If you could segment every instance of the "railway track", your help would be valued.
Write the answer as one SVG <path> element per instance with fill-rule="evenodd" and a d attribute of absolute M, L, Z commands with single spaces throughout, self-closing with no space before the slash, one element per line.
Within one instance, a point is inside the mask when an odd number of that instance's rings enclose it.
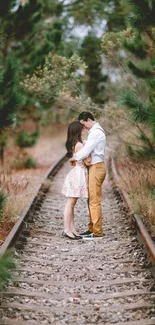
<path fill-rule="evenodd" d="M 59 325 L 63 324 L 80 325 L 84 324 L 129 325 L 155 325 L 155 291 L 154 282 L 146 260 L 146 256 L 137 240 L 135 232 L 131 227 L 122 203 L 116 197 L 110 180 L 106 179 L 103 188 L 103 198 L 102 205 L 103 213 L 104 237 L 91 240 L 84 240 L 72 241 L 62 236 L 63 222 L 63 211 L 65 203 L 65 199 L 60 193 L 64 178 L 69 169 L 69 164 L 65 163 L 55 176 L 51 178 L 50 189 L 38 203 L 29 211 L 25 226 L 15 243 L 15 255 L 17 267 L 14 273 L 15 283 L 9 284 L 7 290 L 1 293 L 0 316 L 0 325 L 31 325 L 48 324 Z M 85 230 L 87 226 L 87 205 L 85 200 L 79 200 L 75 211 L 77 228 L 79 232 Z"/>

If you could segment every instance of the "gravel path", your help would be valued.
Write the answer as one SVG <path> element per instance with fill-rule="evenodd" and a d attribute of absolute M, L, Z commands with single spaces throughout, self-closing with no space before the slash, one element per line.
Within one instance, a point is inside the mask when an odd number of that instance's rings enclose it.
<path fill-rule="evenodd" d="M 154 283 L 149 270 L 146 266 L 145 257 L 128 222 L 122 203 L 118 202 L 113 192 L 110 182 L 106 177 L 103 188 L 103 199 L 102 203 L 103 213 L 104 237 L 87 240 L 82 239 L 75 241 L 67 239 L 62 236 L 63 224 L 63 211 L 65 203 L 65 199 L 60 193 L 64 178 L 70 166 L 66 164 L 52 180 L 50 190 L 47 194 L 40 208 L 32 213 L 34 222 L 27 225 L 30 235 L 24 245 L 20 240 L 15 247 L 22 247 L 16 250 L 17 268 L 15 272 L 16 280 L 15 285 L 10 284 L 7 292 L 2 295 L 0 309 L 0 325 L 9 324 L 19 325 L 28 324 L 34 325 L 45 324 L 59 325 L 63 324 L 80 325 L 84 324 L 129 325 L 155 325 L 155 292 L 152 290 Z M 79 232 L 87 229 L 87 204 L 85 200 L 79 200 L 75 212 L 76 227 Z"/>

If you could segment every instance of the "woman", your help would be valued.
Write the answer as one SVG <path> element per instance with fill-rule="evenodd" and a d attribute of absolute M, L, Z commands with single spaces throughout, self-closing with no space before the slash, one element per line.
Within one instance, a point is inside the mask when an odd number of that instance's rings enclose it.
<path fill-rule="evenodd" d="M 88 173 L 86 165 L 89 160 L 90 162 L 90 157 L 89 157 L 83 161 L 79 161 L 75 163 L 75 165 L 66 177 L 63 187 L 62 192 L 67 198 L 66 206 L 64 210 L 64 230 L 63 235 L 68 238 L 73 239 L 81 239 L 81 236 L 78 235 L 75 229 L 74 222 L 74 208 L 79 197 L 88 198 Z M 69 124 L 66 145 L 67 153 L 67 157 L 70 158 L 83 147 L 82 137 L 85 133 L 85 129 L 79 121 L 75 121 Z"/>

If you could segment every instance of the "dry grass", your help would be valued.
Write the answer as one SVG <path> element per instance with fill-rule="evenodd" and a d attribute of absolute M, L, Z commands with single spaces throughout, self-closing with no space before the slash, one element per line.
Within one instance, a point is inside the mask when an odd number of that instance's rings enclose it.
<path fill-rule="evenodd" d="M 42 130 L 41 135 L 37 144 L 33 148 L 29 148 L 25 150 L 27 154 L 33 157 L 37 162 L 37 168 L 35 169 L 32 168 L 28 169 L 17 170 L 12 168 L 14 160 L 18 158 L 19 161 L 23 153 L 15 146 L 14 141 L 14 137 L 10 136 L 7 147 L 5 151 L 5 170 L 0 173 L 0 190 L 7 194 L 6 204 L 4 210 L 3 218 L 0 222 L 0 245 L 2 243 L 9 232 L 27 205 L 31 197 L 35 194 L 39 184 L 41 183 L 44 175 L 52 164 L 54 165 L 62 156 L 65 152 L 66 128 L 65 124 L 60 126 L 56 124 Z M 28 132 L 32 132 L 33 131 L 32 127 L 34 126 L 28 123 L 27 128 L 25 124 L 24 126 Z M 48 180 L 44 183 L 44 190 L 48 190 L 50 184 Z"/>
<path fill-rule="evenodd" d="M 28 202 L 30 195 L 28 195 L 28 191 L 30 191 L 29 186 L 30 184 L 28 180 L 24 177 L 20 180 L 21 179 L 16 180 L 12 173 L 11 174 L 3 172 L 1 172 L 0 177 L 0 188 L 7 196 L 7 197 L 3 211 L 3 216 L 1 220 L 0 221 L 0 242 L 2 243 L 4 238 L 5 238 L 19 217 L 19 216 Z M 21 197 L 21 193 L 23 193 L 22 196 L 24 197 Z"/>
<path fill-rule="evenodd" d="M 28 204 L 30 198 L 32 193 L 30 193 L 22 197 L 17 196 L 11 197 L 9 197 L 6 203 L 6 205 L 4 209 L 4 215 L 3 222 L 5 223 L 10 222 L 14 224 L 17 220 L 27 204 Z"/>
<path fill-rule="evenodd" d="M 1 172 L 0 175 L 0 187 L 6 194 L 11 196 L 13 195 L 15 196 L 22 192 L 26 190 L 29 184 L 29 182 L 25 176 L 19 179 L 16 179 L 13 174 L 14 173 Z"/>
<path fill-rule="evenodd" d="M 23 175 L 24 171 L 20 171 L 18 175 L 13 173 L 7 173 L 1 172 L 0 177 L 0 188 L 7 196 L 7 197 L 3 211 L 3 217 L 0 221 L 0 234 L 1 232 L 0 240 L 3 240 L 16 222 L 21 214 L 24 210 L 24 209 L 27 205 L 31 197 L 36 193 L 36 189 L 38 185 L 41 181 L 41 177 L 33 177 L 32 175 L 28 177 L 29 176 Z M 44 186 L 48 189 L 49 186 L 48 181 Z M 31 177 L 31 182 L 30 180 Z"/>
<path fill-rule="evenodd" d="M 122 180 L 120 186 L 127 192 L 130 197 L 135 213 L 139 214 L 142 216 L 145 223 L 148 229 L 153 237 L 155 236 L 155 169 L 153 165 L 148 161 L 141 163 L 135 162 L 131 160 L 126 158 L 123 162 L 119 161 L 118 166 L 119 172 L 121 176 Z"/>
<path fill-rule="evenodd" d="M 0 188 L 7 196 L 6 202 L 3 211 L 3 217 L 0 223 L 0 228 L 4 230 L 6 230 L 16 222 L 19 217 L 19 216 L 28 202 L 30 198 L 34 191 L 29 180 L 23 175 L 24 176 L 18 178 L 13 175 L 13 173 L 11 173 L 1 172 L 0 177 Z"/>

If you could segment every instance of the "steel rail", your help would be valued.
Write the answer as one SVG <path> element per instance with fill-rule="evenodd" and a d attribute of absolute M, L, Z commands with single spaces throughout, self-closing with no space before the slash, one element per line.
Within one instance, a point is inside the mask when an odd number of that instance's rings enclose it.
<path fill-rule="evenodd" d="M 128 195 L 125 190 L 121 188 L 119 184 L 120 184 L 121 177 L 118 172 L 113 157 L 111 160 L 111 167 L 112 177 L 114 181 L 116 187 L 118 188 L 122 198 L 130 214 L 130 220 L 132 224 L 136 228 L 137 234 L 139 241 L 143 243 L 143 245 L 146 250 L 148 257 L 148 258 L 151 263 L 152 273 L 154 277 L 155 275 L 155 245 L 144 224 L 142 220 L 141 216 L 138 215 L 134 213 L 131 202 Z"/>
<path fill-rule="evenodd" d="M 50 176 L 54 176 L 59 166 L 61 166 L 64 162 L 66 158 L 66 155 L 64 155 L 54 166 L 52 165 L 44 175 L 42 179 L 40 184 L 37 187 L 36 192 L 31 198 L 28 204 L 23 211 L 16 222 L 11 230 L 0 248 L 0 256 L 3 256 L 8 249 L 13 245 L 26 219 L 27 215 L 33 204 L 38 194 L 41 190 L 44 183 Z"/>

